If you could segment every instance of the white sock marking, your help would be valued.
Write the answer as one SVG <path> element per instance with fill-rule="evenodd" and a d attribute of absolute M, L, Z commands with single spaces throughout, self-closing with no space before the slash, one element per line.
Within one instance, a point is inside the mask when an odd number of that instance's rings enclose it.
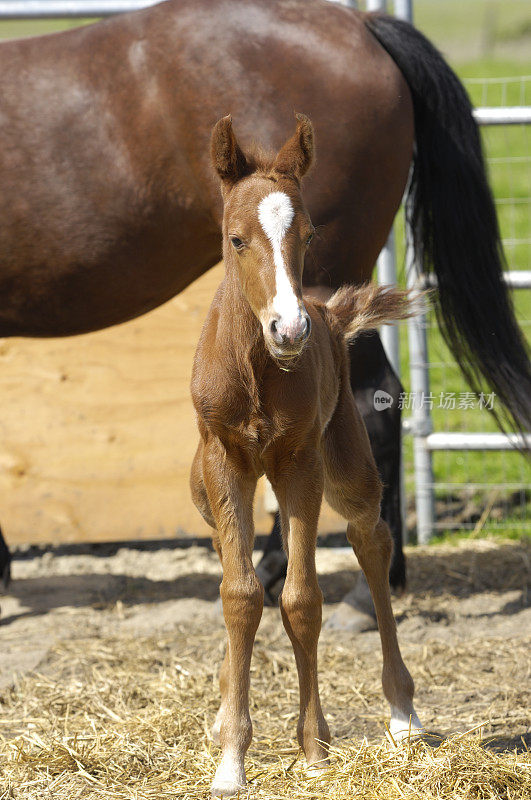
<path fill-rule="evenodd" d="M 273 308 L 284 322 L 288 325 L 299 318 L 301 314 L 298 300 L 288 277 L 282 251 L 282 241 L 292 222 L 294 213 L 290 198 L 285 193 L 276 191 L 269 194 L 261 201 L 258 207 L 258 217 L 264 231 L 271 242 L 275 267 L 276 292 L 273 302 Z"/>
<path fill-rule="evenodd" d="M 246 783 L 246 778 L 243 763 L 243 758 L 239 758 L 233 753 L 229 751 L 223 754 L 221 761 L 218 765 L 212 785 L 211 792 L 213 797 L 231 797 L 245 789 Z"/>
<path fill-rule="evenodd" d="M 407 738 L 410 733 L 414 736 L 424 733 L 422 725 L 412 705 L 411 712 L 407 713 L 395 706 L 391 705 L 391 717 L 389 729 L 393 737 L 397 742 Z"/>

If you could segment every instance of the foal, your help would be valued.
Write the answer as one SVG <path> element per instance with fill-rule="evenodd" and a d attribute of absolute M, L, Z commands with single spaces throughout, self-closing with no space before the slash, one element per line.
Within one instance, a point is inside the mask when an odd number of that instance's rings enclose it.
<path fill-rule="evenodd" d="M 263 607 L 263 590 L 253 567 L 253 498 L 258 477 L 266 473 L 278 498 L 284 543 L 288 553 L 287 575 L 280 604 L 283 622 L 294 649 L 300 688 L 298 738 L 313 772 L 326 765 L 329 731 L 320 706 L 317 671 L 317 647 L 321 624 L 322 596 L 316 575 L 315 552 L 318 520 L 323 491 L 330 505 L 348 520 L 347 534 L 369 583 L 377 614 L 383 653 L 383 690 L 391 706 L 391 732 L 396 739 L 422 729 L 412 703 L 414 684 L 400 656 L 387 579 L 392 544 L 387 527 L 380 517 L 381 486 L 365 429 L 351 394 L 346 343 L 360 331 L 412 313 L 406 293 L 369 286 L 341 289 L 325 304 L 301 297 L 304 256 L 314 230 L 301 198 L 300 180 L 313 162 L 313 132 L 309 119 L 297 114 L 297 129 L 273 160 L 244 155 L 234 136 L 230 116 L 217 121 L 212 137 L 212 161 L 221 181 L 224 204 L 223 249 L 226 272 L 208 314 L 195 356 L 191 389 L 201 437 L 192 468 L 191 486 L 194 503 L 213 530 L 213 540 L 224 570 L 220 589 L 229 644 L 220 674 L 221 702 L 212 734 L 220 737 L 223 754 L 212 785 L 212 796 L 229 797 L 245 786 L 244 757 L 252 736 L 248 699 L 251 650 Z"/>

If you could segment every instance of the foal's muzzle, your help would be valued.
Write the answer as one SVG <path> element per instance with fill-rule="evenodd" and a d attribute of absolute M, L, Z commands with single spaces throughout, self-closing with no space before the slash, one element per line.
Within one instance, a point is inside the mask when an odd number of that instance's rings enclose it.
<path fill-rule="evenodd" d="M 269 333 L 274 346 L 281 351 L 295 352 L 299 352 L 311 333 L 311 322 L 310 317 L 306 314 L 302 314 L 297 317 L 287 322 L 280 317 L 276 317 L 271 320 L 269 324 Z"/>

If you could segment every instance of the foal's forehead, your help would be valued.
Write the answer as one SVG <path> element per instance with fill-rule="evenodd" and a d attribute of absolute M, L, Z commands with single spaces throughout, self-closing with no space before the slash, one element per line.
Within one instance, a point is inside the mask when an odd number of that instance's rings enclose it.
<path fill-rule="evenodd" d="M 301 218 L 307 221 L 308 215 L 304 208 L 299 188 L 294 182 L 289 180 L 275 181 L 264 177 L 252 176 L 241 181 L 233 188 L 226 206 L 226 211 L 229 222 L 252 227 L 257 226 L 269 236 L 274 235 L 283 235 Z"/>

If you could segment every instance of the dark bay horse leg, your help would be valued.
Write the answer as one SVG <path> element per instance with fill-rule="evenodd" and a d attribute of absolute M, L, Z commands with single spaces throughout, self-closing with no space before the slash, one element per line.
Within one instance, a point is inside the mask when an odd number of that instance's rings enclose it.
<path fill-rule="evenodd" d="M 405 560 L 402 548 L 402 518 L 400 502 L 400 445 L 401 413 L 399 407 L 399 397 L 402 387 L 387 359 L 377 331 L 362 335 L 350 348 L 351 370 L 351 384 L 358 408 L 366 426 L 377 466 L 384 486 L 382 502 L 382 518 L 387 522 L 392 534 L 394 547 L 390 570 L 390 583 L 393 588 L 401 590 L 405 588 L 406 580 Z M 373 604 L 364 576 L 361 574 L 356 586 L 344 599 L 340 607 L 328 621 L 326 627 L 340 628 L 355 631 L 374 629 L 376 625 Z M 261 560 L 256 570 L 271 600 L 270 590 L 276 582 L 285 576 L 287 560 L 282 550 L 279 518 L 277 514 Z M 375 410 L 374 395 L 376 390 L 383 390 L 393 398 L 392 404 L 383 410 Z"/>
<path fill-rule="evenodd" d="M 0 582 L 3 582 L 5 589 L 9 585 L 11 574 L 11 556 L 8 548 L 5 542 L 1 529 L 0 530 Z"/>
<path fill-rule="evenodd" d="M 363 418 L 369 437 L 373 453 L 383 485 L 381 516 L 388 525 L 392 535 L 393 547 L 389 578 L 392 588 L 402 591 L 406 584 L 406 565 L 402 547 L 403 541 L 401 505 L 400 501 L 401 413 L 399 402 L 402 386 L 387 358 L 378 333 L 374 331 L 360 337 L 350 349 L 351 382 L 357 406 Z M 353 589 L 347 594 L 338 608 L 327 621 L 325 627 L 360 632 L 377 628 L 374 607 L 365 575 L 361 572 Z M 392 402 L 381 410 L 379 406 L 375 408 L 374 395 L 377 390 L 385 391 L 392 398 Z"/>
<path fill-rule="evenodd" d="M 401 432 L 401 411 L 399 402 L 403 387 L 386 356 L 379 334 L 375 330 L 360 337 L 350 351 L 351 382 L 357 405 L 363 417 L 384 488 L 382 503 L 382 516 L 391 529 L 394 543 L 393 555 L 390 570 L 390 583 L 393 589 L 404 590 L 406 583 L 406 566 L 402 548 L 403 540 L 400 494 Z M 377 390 L 385 391 L 393 400 L 383 410 L 375 402 L 374 395 Z"/>
<path fill-rule="evenodd" d="M 287 564 L 287 556 L 283 548 L 281 532 L 280 513 L 277 511 L 274 516 L 273 527 L 265 545 L 262 557 L 256 568 L 256 573 L 260 580 L 264 588 L 266 601 L 272 605 L 276 605 L 276 601 L 271 591 L 275 584 L 281 579 L 286 578 Z"/>

